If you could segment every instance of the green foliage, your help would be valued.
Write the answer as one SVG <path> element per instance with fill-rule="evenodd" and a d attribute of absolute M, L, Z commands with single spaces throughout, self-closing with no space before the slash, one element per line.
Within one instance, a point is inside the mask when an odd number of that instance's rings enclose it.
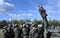
<path fill-rule="evenodd" d="M 60 34 L 60 31 L 57 32 Z"/>
<path fill-rule="evenodd" d="M 5 20 L 1 21 L 0 22 L 0 28 L 2 28 L 4 26 L 8 25 L 7 21 Z"/>
<path fill-rule="evenodd" d="M 22 20 L 17 20 L 5 21 L 7 20 L 0 21 L 0 28 L 2 28 L 2 27 L 7 25 L 8 23 L 12 23 L 22 25 L 26 22 L 31 22 L 31 20 L 24 20 L 20 19 Z M 60 21 L 56 20 L 50 20 L 49 22 L 48 20 L 50 27 L 51 25 L 58 26 L 56 25 L 60 26 Z M 43 21 L 41 20 L 34 19 L 32 22 L 36 24 L 43 24 Z"/>
<path fill-rule="evenodd" d="M 23 19 L 19 20 L 19 24 L 23 25 L 25 22 L 25 20 L 21 20 Z"/>
<path fill-rule="evenodd" d="M 56 25 L 60 26 L 60 21 L 56 20 L 50 20 L 49 23 L 51 25 L 58 26 Z"/>
<path fill-rule="evenodd" d="M 32 22 L 36 24 L 38 24 L 38 20 L 34 19 Z"/>
<path fill-rule="evenodd" d="M 35 18 L 32 22 L 36 24 L 43 24 L 43 21 L 41 20 L 37 20 Z"/>
<path fill-rule="evenodd" d="M 25 22 L 31 22 L 31 20 L 25 20 Z"/>
<path fill-rule="evenodd" d="M 11 20 L 10 23 L 19 24 L 18 20 Z"/>

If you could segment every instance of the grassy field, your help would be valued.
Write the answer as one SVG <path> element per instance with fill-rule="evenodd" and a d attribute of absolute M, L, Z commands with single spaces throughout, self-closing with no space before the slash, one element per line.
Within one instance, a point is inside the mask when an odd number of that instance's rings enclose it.
<path fill-rule="evenodd" d="M 0 38 L 3 38 L 3 34 L 1 28 L 0 31 Z"/>

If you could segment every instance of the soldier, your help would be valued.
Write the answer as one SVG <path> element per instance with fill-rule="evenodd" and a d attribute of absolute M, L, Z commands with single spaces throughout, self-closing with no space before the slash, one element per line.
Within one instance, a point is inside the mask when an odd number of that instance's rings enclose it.
<path fill-rule="evenodd" d="M 44 38 L 44 27 L 43 29 L 42 24 L 38 25 L 38 30 L 39 38 Z"/>
<path fill-rule="evenodd" d="M 34 24 L 31 24 L 30 29 L 31 30 L 33 28 Z"/>
<path fill-rule="evenodd" d="M 7 31 L 8 26 L 4 26 L 2 31 L 4 35 L 4 38 L 8 38 L 8 29 Z"/>
<path fill-rule="evenodd" d="M 28 35 L 29 31 L 26 25 L 27 24 L 24 24 L 22 30 L 23 34 L 23 38 L 28 38 L 28 37 L 29 33 Z"/>
<path fill-rule="evenodd" d="M 18 25 L 14 26 L 16 27 L 14 30 L 15 34 L 15 38 L 23 38 L 21 36 L 22 30 L 20 26 Z"/>
<path fill-rule="evenodd" d="M 34 25 L 30 31 L 29 36 L 29 38 L 38 38 L 38 30 L 36 25 Z"/>
<path fill-rule="evenodd" d="M 15 35 L 14 31 L 12 27 L 14 25 L 10 24 L 8 28 L 8 37 L 10 38 L 14 38 L 15 36 Z"/>
<path fill-rule="evenodd" d="M 29 25 L 26 25 L 27 30 L 28 32 L 27 33 L 29 38 L 30 27 Z"/>
<path fill-rule="evenodd" d="M 47 36 L 47 38 L 51 38 L 51 34 L 52 35 L 50 31 L 48 31 Z"/>

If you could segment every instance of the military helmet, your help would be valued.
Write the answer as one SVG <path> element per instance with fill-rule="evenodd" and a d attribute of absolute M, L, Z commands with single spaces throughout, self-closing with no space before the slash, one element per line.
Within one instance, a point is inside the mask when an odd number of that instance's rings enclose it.
<path fill-rule="evenodd" d="M 38 27 L 42 27 L 44 25 L 40 24 L 39 23 Z"/>

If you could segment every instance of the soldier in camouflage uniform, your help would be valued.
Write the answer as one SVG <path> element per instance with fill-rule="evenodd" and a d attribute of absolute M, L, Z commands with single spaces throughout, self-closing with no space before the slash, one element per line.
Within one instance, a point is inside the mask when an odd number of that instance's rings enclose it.
<path fill-rule="evenodd" d="M 38 38 L 38 31 L 37 26 L 34 25 L 32 29 L 31 29 L 29 34 L 29 38 Z"/>
<path fill-rule="evenodd" d="M 8 28 L 8 37 L 10 38 L 14 38 L 15 36 L 14 30 L 13 29 L 13 25 L 11 23 Z"/>
<path fill-rule="evenodd" d="M 8 28 L 7 30 L 8 26 L 4 26 L 2 30 L 3 34 L 4 34 L 4 38 L 8 38 Z"/>
<path fill-rule="evenodd" d="M 42 23 L 41 25 L 38 25 L 38 30 L 39 38 L 44 38 L 44 28 L 42 27 Z"/>
<path fill-rule="evenodd" d="M 48 30 L 47 37 L 47 38 L 51 38 L 52 33 L 49 31 Z"/>
<path fill-rule="evenodd" d="M 23 34 L 23 38 L 28 38 L 29 32 L 29 30 L 26 26 L 26 24 L 24 24 L 22 30 Z"/>
<path fill-rule="evenodd" d="M 23 38 L 21 36 L 22 30 L 20 26 L 18 25 L 14 26 L 16 27 L 14 30 L 15 34 L 15 38 Z"/>

